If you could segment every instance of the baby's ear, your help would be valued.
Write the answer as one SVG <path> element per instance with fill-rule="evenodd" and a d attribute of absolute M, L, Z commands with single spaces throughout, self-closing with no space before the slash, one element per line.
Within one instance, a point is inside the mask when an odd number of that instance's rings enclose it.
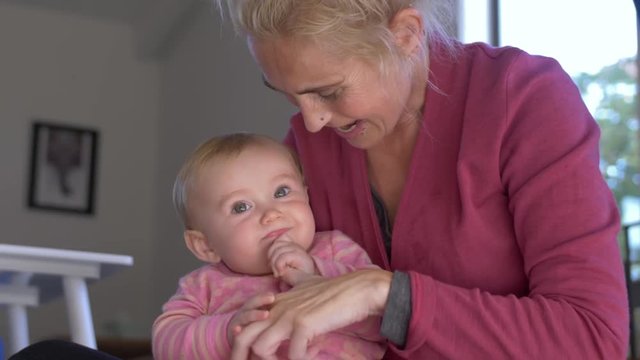
<path fill-rule="evenodd" d="M 217 253 L 211 248 L 207 239 L 203 233 L 199 231 L 195 230 L 184 230 L 184 237 L 185 243 L 189 250 L 200 260 L 204 262 L 211 263 L 217 263 L 221 260 Z"/>

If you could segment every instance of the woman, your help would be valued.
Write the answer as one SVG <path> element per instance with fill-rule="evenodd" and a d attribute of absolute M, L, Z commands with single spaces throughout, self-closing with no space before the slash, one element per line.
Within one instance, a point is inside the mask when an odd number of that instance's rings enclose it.
<path fill-rule="evenodd" d="M 381 334 L 390 340 L 386 359 L 497 358 L 625 358 L 628 341 L 628 311 L 624 278 L 616 240 L 620 222 L 614 200 L 598 170 L 598 127 L 585 107 L 575 86 L 554 60 L 531 55 L 514 48 L 493 48 L 483 44 L 460 45 L 446 35 L 438 14 L 448 5 L 440 1 L 380 0 L 226 0 L 233 23 L 244 36 L 268 86 L 286 96 L 301 112 L 293 117 L 286 142 L 300 154 L 318 230 L 340 229 L 359 243 L 382 270 L 364 270 L 334 278 L 312 280 L 276 297 L 267 320 L 254 322 L 243 329 L 234 343 L 234 359 L 245 359 L 250 355 L 270 359 L 281 342 L 289 339 L 291 359 L 305 359 L 306 343 L 314 337 L 371 316 L 383 316 Z"/>

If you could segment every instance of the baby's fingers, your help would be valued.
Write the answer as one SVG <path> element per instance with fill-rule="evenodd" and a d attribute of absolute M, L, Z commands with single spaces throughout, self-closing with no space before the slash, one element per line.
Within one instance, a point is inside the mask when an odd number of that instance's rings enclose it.
<path fill-rule="evenodd" d="M 289 249 L 281 251 L 275 254 L 273 258 L 271 258 L 271 265 L 275 276 L 280 276 L 290 267 L 297 268 L 300 264 L 299 255 L 293 249 L 289 248 Z"/>
<path fill-rule="evenodd" d="M 236 336 L 235 332 L 240 332 L 243 327 L 253 322 L 267 319 L 269 315 L 269 311 L 265 310 L 246 310 L 238 313 L 235 318 L 233 331 Z M 237 328 L 239 325 L 241 329 L 237 330 Z"/>
<path fill-rule="evenodd" d="M 294 286 L 304 281 L 314 275 L 311 275 L 303 271 L 299 270 L 295 268 L 289 268 L 283 271 L 281 275 L 281 279 L 291 286 Z"/>
<path fill-rule="evenodd" d="M 267 257 L 272 261 L 274 260 L 273 259 L 277 257 L 284 252 L 288 252 L 293 250 L 295 247 L 293 243 L 284 241 L 275 241 L 270 247 L 267 252 Z"/>
<path fill-rule="evenodd" d="M 235 314 L 229 323 L 227 329 L 227 338 L 230 343 L 233 343 L 234 341 L 242 331 L 245 327 L 257 321 L 267 319 L 269 315 L 268 311 L 262 310 L 250 310 L 246 311 L 240 311 Z"/>
<path fill-rule="evenodd" d="M 242 326 L 238 325 L 237 325 L 233 327 L 232 332 L 233 336 L 235 337 L 240 334 L 243 328 Z"/>
<path fill-rule="evenodd" d="M 271 304 L 275 301 L 275 295 L 272 293 L 262 293 L 264 294 L 259 294 L 252 297 L 247 300 L 239 310 L 246 310 L 259 309 Z"/>

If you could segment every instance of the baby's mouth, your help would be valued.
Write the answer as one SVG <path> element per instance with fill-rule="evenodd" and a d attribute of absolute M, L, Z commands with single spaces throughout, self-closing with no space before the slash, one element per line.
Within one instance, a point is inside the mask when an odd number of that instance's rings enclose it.
<path fill-rule="evenodd" d="M 269 233 L 265 236 L 265 239 L 276 240 L 282 236 L 284 234 L 290 230 L 289 228 L 282 228 L 273 231 Z"/>

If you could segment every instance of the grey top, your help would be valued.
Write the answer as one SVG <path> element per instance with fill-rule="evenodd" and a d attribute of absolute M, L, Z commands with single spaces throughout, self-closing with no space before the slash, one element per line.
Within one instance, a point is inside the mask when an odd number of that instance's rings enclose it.
<path fill-rule="evenodd" d="M 405 272 L 395 271 L 393 274 L 388 298 L 383 317 L 380 331 L 381 335 L 401 348 L 405 347 L 408 326 L 411 319 L 411 287 L 409 275 Z M 392 258 L 391 249 L 392 229 L 386 208 L 379 196 L 372 188 L 372 196 L 383 239 L 387 255 L 389 260 Z"/>

